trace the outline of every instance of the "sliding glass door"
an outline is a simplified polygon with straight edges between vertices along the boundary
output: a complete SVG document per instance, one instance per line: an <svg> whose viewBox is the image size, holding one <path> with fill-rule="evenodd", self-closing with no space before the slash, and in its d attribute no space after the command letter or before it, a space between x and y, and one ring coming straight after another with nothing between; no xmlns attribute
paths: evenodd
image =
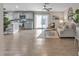
<svg viewBox="0 0 79 59"><path fill-rule="evenodd" d="M48 15L42 15L36 14L35 17L35 28L42 29L44 29L48 27Z"/></svg>

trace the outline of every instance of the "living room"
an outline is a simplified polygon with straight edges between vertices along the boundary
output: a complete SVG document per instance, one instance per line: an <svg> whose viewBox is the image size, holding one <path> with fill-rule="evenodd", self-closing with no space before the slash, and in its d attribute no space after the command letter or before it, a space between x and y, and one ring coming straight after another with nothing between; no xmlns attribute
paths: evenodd
<svg viewBox="0 0 79 59"><path fill-rule="evenodd" d="M74 16L76 12L76 10L79 10L78 7L79 9L78 3L3 3L5 4L0 4L1 12L0 10L1 15L0 13L1 16L0 16L2 20L0 22L0 39L7 39L5 40L0 41L5 43L1 43L3 47L2 49L1 47L1 53L0 55L78 55L78 51L77 50L76 45L78 42L79 33L77 24L75 21L75 17ZM77 43L76 41L77 38Z"/></svg>

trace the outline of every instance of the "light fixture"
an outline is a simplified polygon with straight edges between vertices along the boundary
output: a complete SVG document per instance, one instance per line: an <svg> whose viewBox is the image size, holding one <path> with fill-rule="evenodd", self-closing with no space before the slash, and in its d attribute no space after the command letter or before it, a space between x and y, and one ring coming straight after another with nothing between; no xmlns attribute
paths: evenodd
<svg viewBox="0 0 79 59"><path fill-rule="evenodd" d="M60 23L63 23L63 20L59 20Z"/></svg>

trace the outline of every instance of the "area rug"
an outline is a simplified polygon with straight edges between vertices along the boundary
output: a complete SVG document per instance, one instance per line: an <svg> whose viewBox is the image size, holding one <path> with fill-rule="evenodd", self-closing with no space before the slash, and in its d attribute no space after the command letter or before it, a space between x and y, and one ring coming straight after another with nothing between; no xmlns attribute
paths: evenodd
<svg viewBox="0 0 79 59"><path fill-rule="evenodd" d="M59 38L57 32L52 30L46 30L42 32L38 37L39 38Z"/></svg>

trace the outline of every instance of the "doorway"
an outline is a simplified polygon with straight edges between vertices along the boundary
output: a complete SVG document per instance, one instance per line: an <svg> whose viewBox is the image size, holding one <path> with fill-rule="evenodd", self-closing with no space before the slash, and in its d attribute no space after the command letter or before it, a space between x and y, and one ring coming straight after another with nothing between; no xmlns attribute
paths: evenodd
<svg viewBox="0 0 79 59"><path fill-rule="evenodd" d="M35 17L35 28L38 29L46 29L48 26L48 15L40 15L36 14Z"/></svg>

